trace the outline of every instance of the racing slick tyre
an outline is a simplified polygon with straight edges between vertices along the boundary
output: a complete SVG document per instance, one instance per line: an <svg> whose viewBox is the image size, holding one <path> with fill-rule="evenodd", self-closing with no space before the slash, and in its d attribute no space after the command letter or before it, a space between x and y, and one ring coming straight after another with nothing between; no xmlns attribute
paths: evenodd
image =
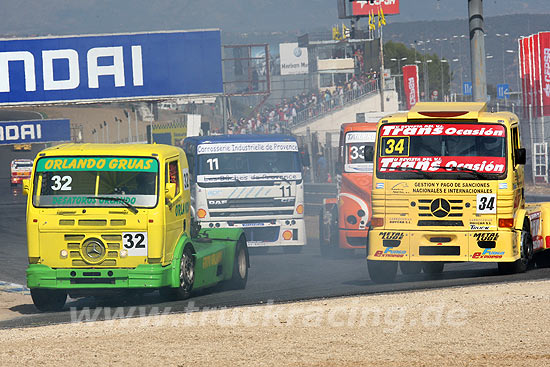
<svg viewBox="0 0 550 367"><path fill-rule="evenodd" d="M394 281L397 271L398 263L395 261L385 261L371 260L367 260L367 264L369 275L372 281L376 283L390 283Z"/></svg>
<svg viewBox="0 0 550 367"><path fill-rule="evenodd" d="M530 228L529 221L526 219L524 222L522 230L520 236L520 248L521 258L513 262L498 262L498 269L501 274L511 274L522 273L526 271L529 265L533 258L533 246L532 237L530 232Z"/></svg>
<svg viewBox="0 0 550 367"><path fill-rule="evenodd" d="M303 248L303 246L284 246L283 249L284 253L289 254L299 254L302 252Z"/></svg>
<svg viewBox="0 0 550 367"><path fill-rule="evenodd" d="M423 262L422 267L423 270L425 274L431 274L429 275L439 274L443 272L445 263L443 262Z"/></svg>
<svg viewBox="0 0 550 367"><path fill-rule="evenodd" d="M402 274L406 275L410 275L419 274L422 270L422 262L410 261L408 262L399 262L399 266Z"/></svg>
<svg viewBox="0 0 550 367"><path fill-rule="evenodd" d="M186 246L183 252L180 263L179 280L179 287L175 288L169 287L161 288L160 293L163 299L175 300L179 299L182 300L190 297L194 282L195 258L190 246Z"/></svg>
<svg viewBox="0 0 550 367"><path fill-rule="evenodd" d="M230 289L244 289L246 286L248 277L249 259L245 238L241 236L237 243L235 251L234 262L232 273L232 277L228 285Z"/></svg>
<svg viewBox="0 0 550 367"><path fill-rule="evenodd" d="M44 312L61 311L66 303L67 296L67 292L63 290L56 290L35 288L30 290L32 299L35 306L38 310Z"/></svg>

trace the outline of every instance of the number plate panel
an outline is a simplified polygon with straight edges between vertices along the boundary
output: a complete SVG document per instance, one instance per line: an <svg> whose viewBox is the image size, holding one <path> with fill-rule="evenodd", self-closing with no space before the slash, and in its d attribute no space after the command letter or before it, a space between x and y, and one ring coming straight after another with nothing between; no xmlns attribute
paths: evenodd
<svg viewBox="0 0 550 367"><path fill-rule="evenodd" d="M123 244L123 248L128 251L128 256L147 256L148 252L147 253L148 243L147 236L147 232L123 232L122 236Z"/></svg>

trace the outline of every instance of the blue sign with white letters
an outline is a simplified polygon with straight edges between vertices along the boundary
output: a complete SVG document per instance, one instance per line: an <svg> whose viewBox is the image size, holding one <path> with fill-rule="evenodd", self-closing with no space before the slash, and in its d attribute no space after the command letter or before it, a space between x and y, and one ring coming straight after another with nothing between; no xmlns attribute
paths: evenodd
<svg viewBox="0 0 550 367"><path fill-rule="evenodd" d="M4 121L0 122L0 145L12 144L29 143L62 142L71 140L70 131L70 119L49 119L50 120Z"/></svg>
<svg viewBox="0 0 550 367"><path fill-rule="evenodd" d="M497 84L497 99L503 99L508 98L509 90L509 85L507 84Z"/></svg>
<svg viewBox="0 0 550 367"><path fill-rule="evenodd" d="M203 30L199 31L182 31L102 35L92 35L0 40L0 105L71 102L88 102L137 99L147 99L172 96L218 94L223 92L221 56L221 39L219 30Z"/></svg>
<svg viewBox="0 0 550 367"><path fill-rule="evenodd" d="M472 82L463 82L463 95L472 95Z"/></svg>

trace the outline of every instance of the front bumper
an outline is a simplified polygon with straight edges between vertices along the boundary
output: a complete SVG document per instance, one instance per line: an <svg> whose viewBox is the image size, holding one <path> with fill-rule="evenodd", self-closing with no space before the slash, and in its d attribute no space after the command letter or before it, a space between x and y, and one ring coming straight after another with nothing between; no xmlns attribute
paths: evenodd
<svg viewBox="0 0 550 367"><path fill-rule="evenodd" d="M159 264L150 265L146 264L139 265L135 268L91 268L55 269L42 264L31 264L27 269L27 287L32 288L67 289L121 289L158 288L170 285L170 266L163 267Z"/></svg>
<svg viewBox="0 0 550 367"><path fill-rule="evenodd" d="M436 231L403 231L374 229L370 231L367 253L368 260L407 261L482 262L512 262L520 258L518 245L519 241L519 232L508 230L485 232L458 232Z"/></svg>

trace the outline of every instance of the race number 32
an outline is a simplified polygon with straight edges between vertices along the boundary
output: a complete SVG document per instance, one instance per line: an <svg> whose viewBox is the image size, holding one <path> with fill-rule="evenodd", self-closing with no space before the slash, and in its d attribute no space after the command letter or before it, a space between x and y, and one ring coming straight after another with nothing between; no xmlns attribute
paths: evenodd
<svg viewBox="0 0 550 367"><path fill-rule="evenodd" d="M128 251L128 256L147 256L147 232L125 232L122 234L123 248Z"/></svg>
<svg viewBox="0 0 550 367"><path fill-rule="evenodd" d="M495 214L496 212L496 194L477 194L476 207L476 213L479 214Z"/></svg>

